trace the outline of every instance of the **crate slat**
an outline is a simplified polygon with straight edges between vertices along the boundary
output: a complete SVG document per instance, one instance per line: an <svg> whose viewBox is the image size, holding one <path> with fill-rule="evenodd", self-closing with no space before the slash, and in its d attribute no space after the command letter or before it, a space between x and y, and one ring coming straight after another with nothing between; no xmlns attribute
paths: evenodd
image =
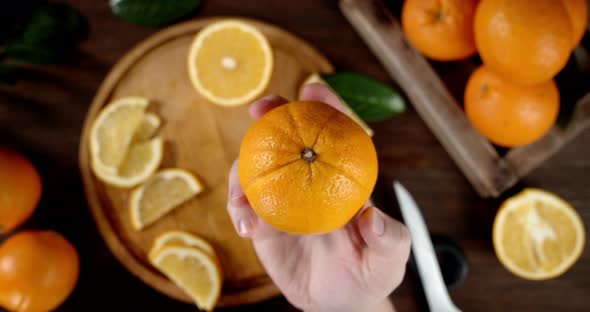
<svg viewBox="0 0 590 312"><path fill-rule="evenodd" d="M576 109L567 127L564 130L556 126L541 140L525 146L513 149L507 153L506 158L507 162L514 168L516 173L519 177L523 177L559 150L565 145L571 141L584 130L590 126L590 94L587 94L576 103Z"/></svg>
<svg viewBox="0 0 590 312"><path fill-rule="evenodd" d="M392 78L401 86L419 114L481 196L485 197L496 196L516 182L518 178L514 171L504 159L500 158L493 146L472 128L463 111L425 58L410 45L400 25L380 1L367 1L341 0L340 5L342 12L382 63Z"/></svg>

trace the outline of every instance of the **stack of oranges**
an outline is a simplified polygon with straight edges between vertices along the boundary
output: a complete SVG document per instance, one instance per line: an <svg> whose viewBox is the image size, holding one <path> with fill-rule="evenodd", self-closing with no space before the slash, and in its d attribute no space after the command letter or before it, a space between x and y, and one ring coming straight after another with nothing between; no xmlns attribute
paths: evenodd
<svg viewBox="0 0 590 312"><path fill-rule="evenodd" d="M482 66L475 70L467 83L464 100L466 114L473 126L484 136L497 145L508 147L514 147L532 143L545 135L555 122L559 109L559 93L553 78L565 66L574 47L578 45L584 34L587 21L587 4L586 0L423 0L406 0L402 12L402 25L407 36L414 46L429 58L439 61L461 60L478 52L483 62Z"/></svg>
<svg viewBox="0 0 590 312"><path fill-rule="evenodd" d="M55 309L69 296L75 286L79 272L79 257L75 248L66 239L55 231L21 231L4 240L0 246L0 307L13 311L47 311ZM25 222L31 215L36 207L41 196L42 185L40 176L33 164L24 156L16 151L0 146L0 235L8 234Z"/></svg>

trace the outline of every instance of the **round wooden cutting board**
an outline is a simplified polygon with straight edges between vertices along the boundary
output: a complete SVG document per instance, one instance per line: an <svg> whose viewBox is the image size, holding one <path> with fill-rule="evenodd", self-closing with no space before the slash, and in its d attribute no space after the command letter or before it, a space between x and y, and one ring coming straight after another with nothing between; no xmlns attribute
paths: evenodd
<svg viewBox="0 0 590 312"><path fill-rule="evenodd" d="M147 254L155 237L166 230L182 230L202 236L213 245L220 259L224 273L224 285L218 306L230 306L255 302L277 295L278 291L259 262L250 241L238 237L226 212L227 186L228 171L237 155L242 137L252 122L247 112L247 105L233 108L214 105L198 94L192 86L187 71L187 57L190 45L196 33L205 26L220 19L210 18L196 20L165 29L144 41L132 50L116 64L98 90L84 124L79 155L81 171L89 206L101 233L114 255L135 275L151 286L170 297L189 302L188 296L148 263ZM89 147L89 134L91 126L100 111L113 100L125 96L142 96L151 99L149 110L158 114L163 122L159 132L165 141L164 157L161 168L179 167L189 170L205 182L205 191L142 231L135 231L131 226L126 207L130 190L111 187L98 180L90 170ZM256 27L266 35L273 49L275 63L270 84L262 95L277 94L292 100L296 99L301 83L313 72L330 73L333 69L329 61L308 44L281 29L258 21L241 19Z"/></svg>

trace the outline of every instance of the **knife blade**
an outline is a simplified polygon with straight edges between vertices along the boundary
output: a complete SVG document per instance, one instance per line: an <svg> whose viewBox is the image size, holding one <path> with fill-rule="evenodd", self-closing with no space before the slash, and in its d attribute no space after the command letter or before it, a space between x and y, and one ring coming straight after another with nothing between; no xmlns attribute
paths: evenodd
<svg viewBox="0 0 590 312"><path fill-rule="evenodd" d="M393 185L403 218L411 236L412 244L412 250L414 257L422 283L429 308L431 312L460 312L449 297L434 250L425 222L419 209L413 198L401 183L395 181Z"/></svg>

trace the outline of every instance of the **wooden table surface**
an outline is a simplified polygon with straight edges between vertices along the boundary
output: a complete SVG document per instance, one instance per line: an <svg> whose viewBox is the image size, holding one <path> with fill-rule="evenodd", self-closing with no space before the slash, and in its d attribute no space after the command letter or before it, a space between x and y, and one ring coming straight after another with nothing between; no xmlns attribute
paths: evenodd
<svg viewBox="0 0 590 312"><path fill-rule="evenodd" d="M22 151L32 159L41 172L45 184L41 203L33 218L25 227L55 229L73 242L81 255L81 275L75 291L58 311L196 311L194 306L174 301L150 288L129 273L112 255L99 235L85 202L77 161L80 131L86 111L99 84L116 61L134 45L158 30L132 25L120 20L112 14L107 1L70 0L88 18L91 29L89 38L80 45L80 52L67 64L31 70L21 82L11 87L0 87L0 143ZM388 121L372 124L379 156L381 178L377 190L377 198L386 211L399 215L389 184L397 178L415 195L431 231L448 235L462 246L469 260L470 272L464 284L450 294L463 311L588 311L588 296L590 292L590 250L588 240L582 257L572 269L557 279L541 282L526 281L512 275L502 267L495 257L491 241L491 225L500 200L484 200L479 197L429 130L410 106L407 112ZM254 1L210 0L205 2L195 16L245 16L273 23L305 39L325 54L339 70L356 71L395 86L382 67L338 10L337 0L304 0L292 1L260 0ZM566 147L525 179L507 194L513 194L525 186L540 187L557 193L575 206L590 229L590 130ZM394 292L393 298L399 311L423 311L415 275L408 274L400 288ZM220 311L296 311L281 297L259 304ZM438 71L451 71L453 66L443 65Z"/></svg>

